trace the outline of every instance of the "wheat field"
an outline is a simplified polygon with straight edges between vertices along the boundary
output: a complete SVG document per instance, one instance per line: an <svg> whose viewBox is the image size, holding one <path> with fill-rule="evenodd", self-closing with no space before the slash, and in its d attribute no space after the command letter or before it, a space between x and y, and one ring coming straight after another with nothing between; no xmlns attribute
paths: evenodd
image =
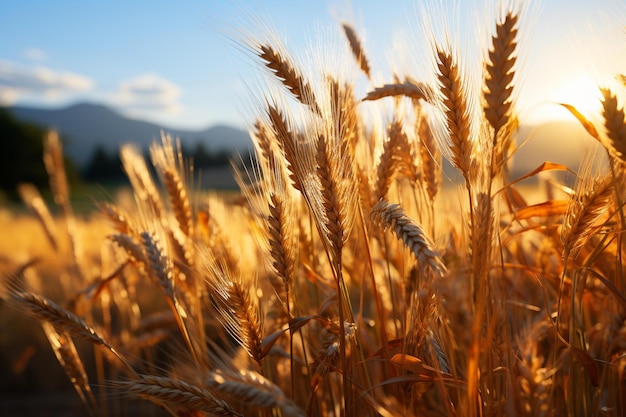
<svg viewBox="0 0 626 417"><path fill-rule="evenodd" d="M626 128L621 91L602 88L603 125L595 125L569 105L570 113L602 147L602 154L587 157L579 168L546 162L522 177L511 178L520 121L516 109L520 7L503 9L487 39L478 89L452 43L432 37L431 80L417 80L410 74L398 74L383 85L372 82L372 66L355 27L344 22L344 52L360 70L347 76L323 69L311 79L283 45L247 38L245 45L273 86L256 101L257 116L250 129L255 151L252 160L232 162L240 192L233 195L201 192L194 184L194 173L176 141L166 135L152 146L147 160L130 144L119 151L133 191L101 204L87 219L74 214L64 169L61 143L53 131L46 138L45 160L55 201L47 203L35 188L25 183L19 192L33 219L9 218L5 223L12 236L38 236L18 252L16 240L2 243L2 303L35 318L89 416L132 414L125 404L134 397L146 400L145 412L178 416L580 416L626 416L626 282L624 271ZM541 182L530 196L525 181L560 170L576 173L574 186L554 180ZM381 126L370 123L362 110L365 105L386 115ZM442 170L445 160L458 172L461 182L452 185ZM366 94L357 93L356 85L368 84Z"/></svg>

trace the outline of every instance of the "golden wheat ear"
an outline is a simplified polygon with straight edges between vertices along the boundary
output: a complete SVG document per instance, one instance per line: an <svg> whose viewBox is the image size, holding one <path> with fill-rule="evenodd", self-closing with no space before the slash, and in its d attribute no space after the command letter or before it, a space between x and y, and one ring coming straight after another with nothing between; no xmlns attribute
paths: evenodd
<svg viewBox="0 0 626 417"><path fill-rule="evenodd" d="M211 300L220 316L219 319L226 330L257 364L262 368L264 353L262 347L263 333L257 297L255 292L249 290L254 287L253 282L246 280L231 270L222 261L214 259L207 261L208 277L208 284L211 291Z"/></svg>
<svg viewBox="0 0 626 417"><path fill-rule="evenodd" d="M69 203L69 189L65 170L62 146L61 141L56 131L49 131L45 138L44 159L45 166L50 179L50 185L56 203L65 208Z"/></svg>
<svg viewBox="0 0 626 417"><path fill-rule="evenodd" d="M602 113L608 139L608 146L611 154L626 164L626 123L624 109L619 107L617 98L610 89L603 88L601 91L603 97L602 104L603 109Z"/></svg>
<svg viewBox="0 0 626 417"><path fill-rule="evenodd" d="M370 214L373 222L385 228L391 227L398 238L411 250L421 267L427 266L439 277L443 276L446 272L446 268L440 256L435 249L434 243L421 227L405 214L403 209L398 204L391 204L381 199L372 209Z"/></svg>
<svg viewBox="0 0 626 417"><path fill-rule="evenodd" d="M164 210L159 193L153 178L139 149L133 145L127 144L121 147L120 152L120 157L125 172L131 184L134 194L144 206L143 208L147 213L151 213L159 220L164 217Z"/></svg>
<svg viewBox="0 0 626 417"><path fill-rule="evenodd" d="M173 143L171 136L162 134L161 144L154 142L150 148L150 152L153 164L158 171L161 178L166 188L174 215L180 229L187 238L191 238L193 234L193 217L190 199L186 181L187 169L191 170L191 168L186 167L183 159L180 141Z"/></svg>
<svg viewBox="0 0 626 417"><path fill-rule="evenodd" d="M470 135L471 129L471 123L468 105L468 94L467 87L459 71L459 67L453 58L452 54L437 47L436 51L437 67L437 78L442 99L439 104L443 112L449 137L452 158L451 162L463 175L469 185L473 147Z"/></svg>
<svg viewBox="0 0 626 417"><path fill-rule="evenodd" d="M590 172L583 170L583 174L579 176L573 193L568 203L561 231L561 242L563 246L565 260L569 256L575 257L589 239L599 228L598 222L606 213L613 200L615 183L612 175L608 174L598 177L592 177Z"/></svg>
<svg viewBox="0 0 626 417"><path fill-rule="evenodd" d="M52 216L47 206L37 188L32 184L20 184L18 187L18 192L24 204L34 212L44 231L47 238L54 251L57 252L59 248L58 241L58 232Z"/></svg>
<svg viewBox="0 0 626 417"><path fill-rule="evenodd" d="M114 355L125 367L132 374L136 373L124 356L100 335L95 328L88 324L81 318L68 310L60 306L44 296L24 291L20 291L13 288L10 292L10 300L16 307L26 311L32 316L51 325L60 333L64 333L87 341L95 345L102 346Z"/></svg>
<svg viewBox="0 0 626 417"><path fill-rule="evenodd" d="M518 15L511 11L506 14L505 19L496 25L496 33L492 38L492 45L489 51L489 61L486 66L486 72L484 96L485 100L484 113L487 120L494 130L494 138L502 128L506 125L510 116L512 105L513 81L515 74L514 67L517 59L515 53L517 44L516 40Z"/></svg>
<svg viewBox="0 0 626 417"><path fill-rule="evenodd" d="M343 30L349 43L350 48L354 57L356 60L359 67L367 77L367 78L371 80L371 75L369 62L366 55L358 36L352 26L345 22L342 25Z"/></svg>
<svg viewBox="0 0 626 417"><path fill-rule="evenodd" d="M310 107L315 113L320 114L321 112L310 84L304 78L300 71L297 70L285 53L278 50L268 44L259 44L257 52L258 56L264 61L266 67L271 70L274 74L293 96L302 103Z"/></svg>
<svg viewBox="0 0 626 417"><path fill-rule="evenodd" d="M113 382L115 386L139 397L148 399L158 404L167 404L178 407L182 406L192 410L202 411L212 416L239 417L244 416L237 412L226 402L218 398L205 388L179 379L149 375L139 375L138 379L132 380Z"/></svg>
<svg viewBox="0 0 626 417"><path fill-rule="evenodd" d="M41 323L43 329L57 359L64 369L74 388L83 403L89 412L90 416L97 416L97 403L91 388L86 370L73 340L68 333L57 331L53 325L45 321Z"/></svg>
<svg viewBox="0 0 626 417"><path fill-rule="evenodd" d="M417 100L431 101L433 93L429 87L424 84L408 79L401 83L384 84L367 93L363 101L373 101L388 97L406 97Z"/></svg>

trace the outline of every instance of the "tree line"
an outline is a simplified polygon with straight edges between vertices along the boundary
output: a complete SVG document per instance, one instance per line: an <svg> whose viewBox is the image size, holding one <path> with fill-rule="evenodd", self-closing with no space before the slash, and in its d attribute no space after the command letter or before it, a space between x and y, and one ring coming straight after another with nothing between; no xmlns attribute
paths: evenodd
<svg viewBox="0 0 626 417"><path fill-rule="evenodd" d="M15 198L18 184L27 182L32 183L44 191L48 186L48 178L43 161L45 129L35 124L18 120L6 109L0 108L0 140L2 147L0 154L0 191L11 198ZM126 181L118 151L110 151L100 144L93 151L88 163L83 168L78 168L70 159L66 157L66 166L69 181L74 183L87 182L94 182L106 184L118 184ZM198 142L193 148L182 147L183 156L192 160L195 168L199 169L218 166L228 165L232 155L226 151L214 152L209 151L202 142Z"/></svg>

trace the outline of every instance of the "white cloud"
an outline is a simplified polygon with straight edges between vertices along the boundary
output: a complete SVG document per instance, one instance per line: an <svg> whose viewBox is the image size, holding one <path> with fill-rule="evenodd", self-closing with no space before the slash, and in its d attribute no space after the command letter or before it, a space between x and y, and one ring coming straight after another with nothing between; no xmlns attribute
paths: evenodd
<svg viewBox="0 0 626 417"><path fill-rule="evenodd" d="M181 106L179 100L181 94L181 90L177 85L155 73L147 73L128 80L123 81L120 83L117 91L113 96L112 100L115 105L132 112L161 112L169 114L178 114L181 110Z"/></svg>
<svg viewBox="0 0 626 417"><path fill-rule="evenodd" d="M30 66L18 64L10 61L4 61L0 60L0 99L3 104L12 104L24 97L34 97L50 99L59 98L72 93L81 92L92 90L94 83L89 77L69 72L57 71L41 66Z"/></svg>
<svg viewBox="0 0 626 417"><path fill-rule="evenodd" d="M23 56L27 59L33 61L44 61L47 57L47 56L46 52L38 48L28 48L23 51Z"/></svg>

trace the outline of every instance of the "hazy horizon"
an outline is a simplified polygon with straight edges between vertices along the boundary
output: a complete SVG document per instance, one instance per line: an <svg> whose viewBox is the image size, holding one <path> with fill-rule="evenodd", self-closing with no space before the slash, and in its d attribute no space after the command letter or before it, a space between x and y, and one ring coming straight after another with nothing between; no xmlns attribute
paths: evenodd
<svg viewBox="0 0 626 417"><path fill-rule="evenodd" d="M0 104L52 108L84 101L102 103L130 117L184 129L196 129L217 124L227 124L245 128L249 121L253 94L249 89L259 87L263 70L238 39L264 34L263 26L271 28L300 62L310 63L317 45L339 44L340 52L349 59L349 51L341 34L340 22L345 20L353 24L362 39L373 68L376 84L390 81L392 72L399 69L417 77L428 66L417 62L428 39L424 39L419 1L403 0L388 2L311 1L293 2L243 0L230 2L186 0L174 3L79 2L64 0L51 3L33 0L28 2L5 2L0 7L0 33L13 41L0 44ZM520 27L520 89L518 102L522 120L571 117L555 102L567 102L591 113L598 107L597 85L609 82L616 73L626 69L626 45L623 24L626 19L626 3L619 0L585 1L553 1L532 4ZM459 2L442 0L433 4L457 18L446 21L464 46L477 31L489 32L473 23L486 20L480 13L482 1Z"/></svg>

